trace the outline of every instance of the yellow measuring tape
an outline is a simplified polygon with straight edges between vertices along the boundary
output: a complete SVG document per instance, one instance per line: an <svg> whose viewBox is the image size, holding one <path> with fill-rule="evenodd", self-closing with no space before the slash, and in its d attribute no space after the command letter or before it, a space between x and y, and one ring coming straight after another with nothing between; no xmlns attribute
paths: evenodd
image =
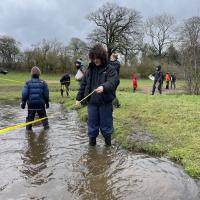
<svg viewBox="0 0 200 200"><path fill-rule="evenodd" d="M94 89L93 91L81 100L80 103L82 102L92 95L95 91Z"/></svg>
<svg viewBox="0 0 200 200"><path fill-rule="evenodd" d="M2 134L6 132L14 130L18 128L19 128L32 124L42 121L48 118L49 117L43 117L45 118L36 119L36 120L25 123L20 124L12 126L6 128L0 129L0 134Z"/></svg>
<svg viewBox="0 0 200 200"><path fill-rule="evenodd" d="M50 117L45 117L43 118L37 119L29 122L16 125L1 129L0 130L0 134L2 134L6 132L14 130L19 128L24 127L31 124L36 124L34 123L40 122L44 120L49 118ZM93 91L88 95L80 101L80 103L86 99L90 96L95 92L95 90Z"/></svg>
<svg viewBox="0 0 200 200"><path fill-rule="evenodd" d="M49 118L50 117L46 117L38 119L37 119L30 122L20 124L11 126L6 128L0 129L0 134L2 134L6 132L14 130L19 128L24 127L31 124L36 124L34 123L40 122L44 120ZM0 78L1 80L5 80L13 82L21 83L25 84L23 82L15 80L8 79L2 78ZM95 90L93 91L88 95L80 101L80 103L86 99L90 96L95 92Z"/></svg>

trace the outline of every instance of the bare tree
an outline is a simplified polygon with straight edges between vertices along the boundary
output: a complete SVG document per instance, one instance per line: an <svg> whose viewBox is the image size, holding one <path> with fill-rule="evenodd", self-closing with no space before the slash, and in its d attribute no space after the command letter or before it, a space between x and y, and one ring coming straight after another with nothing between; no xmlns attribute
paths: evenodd
<svg viewBox="0 0 200 200"><path fill-rule="evenodd" d="M1 36L0 39L0 55L2 62L3 65L8 65L6 66L11 67L14 62L15 62L15 58L18 53L19 55L20 50L19 49L19 42L18 42L14 39L10 37L6 36Z"/></svg>
<svg viewBox="0 0 200 200"><path fill-rule="evenodd" d="M91 34L89 34L89 38L92 42L96 42L103 43L107 48L109 57L114 52L122 49L125 44L127 44L130 38L130 36L137 35L140 33L141 17L139 12L133 9L131 9L119 6L117 4L111 3L107 3L104 5L96 11L91 13L88 17L89 20L95 23L97 27L95 28Z"/></svg>
<svg viewBox="0 0 200 200"><path fill-rule="evenodd" d="M26 64L28 68L30 68L34 65L39 65L43 71L48 71L52 70L52 68L56 66L58 61L57 58L59 56L61 47L61 44L55 40L50 41L43 39L42 41L36 44L32 45L32 48L25 51L24 52L24 61Z"/></svg>
<svg viewBox="0 0 200 200"><path fill-rule="evenodd" d="M73 61L70 57L68 53L68 47L63 47L61 50L59 57L59 61L60 67L61 72L75 73L76 72L76 68L74 66Z"/></svg>
<svg viewBox="0 0 200 200"><path fill-rule="evenodd" d="M26 68L30 69L33 65L39 65L42 70L42 71L49 72L74 72L73 69L74 67L68 53L68 48L64 46L59 42L56 40L42 40L42 41L36 44L32 45L32 48L25 50L23 54L23 62L26 67Z"/></svg>
<svg viewBox="0 0 200 200"><path fill-rule="evenodd" d="M196 16L198 17L193 17L186 20L180 30L180 35L181 47L182 57L181 61L184 68L185 79L186 79L188 91L190 94L194 94L199 95L200 93L200 42L200 17Z"/></svg>
<svg viewBox="0 0 200 200"><path fill-rule="evenodd" d="M166 14L161 14L163 15L148 18L145 25L146 34L150 37L151 45L157 56L161 57L163 54L163 52L172 42L173 41L172 34L173 25L175 24L175 20L174 17L171 16Z"/></svg>
<svg viewBox="0 0 200 200"><path fill-rule="evenodd" d="M87 60L88 54L88 47L86 43L80 39L78 38L72 38L70 41L69 45L67 47L69 56L71 57L74 62L77 59L81 58L85 60L86 58Z"/></svg>
<svg viewBox="0 0 200 200"><path fill-rule="evenodd" d="M125 65L130 64L127 62L130 62L134 56L134 59L136 55L142 50L143 44L143 36L142 32L141 32L136 35L135 34L133 35L128 36L124 41L122 41L118 51L124 56L124 61Z"/></svg>

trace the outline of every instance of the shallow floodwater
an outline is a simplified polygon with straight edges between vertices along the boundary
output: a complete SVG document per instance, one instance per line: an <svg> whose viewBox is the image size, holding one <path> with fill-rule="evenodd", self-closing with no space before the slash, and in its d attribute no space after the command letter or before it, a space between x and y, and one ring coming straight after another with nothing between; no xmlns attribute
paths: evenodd
<svg viewBox="0 0 200 200"><path fill-rule="evenodd" d="M41 125L33 127L34 132L30 134L26 133L24 128L18 129L0 136L0 199L5 200L25 200L29 199L68 200L74 199L87 200L152 200L199 200L199 190L195 181L191 178L179 167L166 159L153 158L146 155L132 153L119 149L116 144L111 148L104 147L103 138L98 138L98 145L94 148L89 147L85 124L79 122L76 111L67 113L60 105L53 105L48 111L49 116L53 116L50 121L51 130L44 132ZM24 122L27 111L21 110L15 106L7 105L0 105L0 128Z"/></svg>

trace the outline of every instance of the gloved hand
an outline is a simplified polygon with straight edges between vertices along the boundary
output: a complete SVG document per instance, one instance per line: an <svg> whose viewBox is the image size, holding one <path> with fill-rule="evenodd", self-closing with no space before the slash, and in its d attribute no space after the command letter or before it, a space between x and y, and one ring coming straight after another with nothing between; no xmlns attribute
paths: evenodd
<svg viewBox="0 0 200 200"><path fill-rule="evenodd" d="M50 108L49 107L49 103L46 104L46 109Z"/></svg>
<svg viewBox="0 0 200 200"><path fill-rule="evenodd" d="M80 101L77 101L76 99L75 106L78 108L82 107L81 106L81 105Z"/></svg>
<svg viewBox="0 0 200 200"><path fill-rule="evenodd" d="M25 108L26 105L23 101L20 105L22 109L26 109Z"/></svg>

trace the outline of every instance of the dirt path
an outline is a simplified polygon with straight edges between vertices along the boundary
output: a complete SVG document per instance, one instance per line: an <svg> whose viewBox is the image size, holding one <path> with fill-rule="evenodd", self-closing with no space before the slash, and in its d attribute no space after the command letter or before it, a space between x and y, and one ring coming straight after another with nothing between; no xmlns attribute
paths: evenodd
<svg viewBox="0 0 200 200"><path fill-rule="evenodd" d="M184 92L185 91L181 88L178 88L174 90L175 89L171 89L167 90L163 87L162 91L164 95L165 94L183 94ZM151 94L152 90L152 86L143 86L140 88L143 94ZM159 93L158 92L157 88L155 94Z"/></svg>

